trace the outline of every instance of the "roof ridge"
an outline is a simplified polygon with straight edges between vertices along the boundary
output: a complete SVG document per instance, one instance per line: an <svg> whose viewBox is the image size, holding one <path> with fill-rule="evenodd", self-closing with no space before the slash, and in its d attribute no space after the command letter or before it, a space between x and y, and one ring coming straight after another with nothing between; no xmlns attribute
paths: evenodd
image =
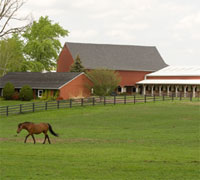
<svg viewBox="0 0 200 180"><path fill-rule="evenodd" d="M110 43L112 44L100 43L92 43L78 42L65 42L66 45L68 43L73 44L77 44L92 45L97 45L112 46L123 46L138 47L149 47L156 48L156 46L138 45L124 44L114 44Z"/></svg>

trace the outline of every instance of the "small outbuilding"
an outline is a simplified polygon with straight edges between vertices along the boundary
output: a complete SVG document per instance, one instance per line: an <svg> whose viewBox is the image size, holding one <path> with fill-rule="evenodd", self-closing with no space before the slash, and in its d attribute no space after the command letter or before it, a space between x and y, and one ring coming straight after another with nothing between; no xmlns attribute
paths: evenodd
<svg viewBox="0 0 200 180"><path fill-rule="evenodd" d="M33 89L34 97L42 97L43 94L48 91L48 92L51 96L55 96L57 93L59 99L80 98L84 97L88 97L90 95L90 91L87 87L87 85L91 83L91 82L88 78L84 73L76 72L48 72L44 73L38 72L10 72L4 76L0 78L0 92L2 96L3 94L3 89L6 83L10 82L14 85L15 89L15 90L19 92L21 88L25 85L28 85Z"/></svg>

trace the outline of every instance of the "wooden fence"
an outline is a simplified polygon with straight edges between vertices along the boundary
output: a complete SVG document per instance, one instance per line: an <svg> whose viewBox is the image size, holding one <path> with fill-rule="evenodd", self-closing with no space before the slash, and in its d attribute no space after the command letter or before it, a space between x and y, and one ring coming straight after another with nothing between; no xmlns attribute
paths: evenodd
<svg viewBox="0 0 200 180"><path fill-rule="evenodd" d="M162 95L164 96L141 96L135 95L133 96L115 96L97 97L93 97L81 99L75 99L56 101L45 101L29 103L16 105L6 106L0 106L0 116L7 116L15 114L20 114L34 112L50 110L55 109L68 108L86 106L106 105L111 104L115 105L116 104L126 104L130 103L134 104L137 103L143 103L161 101L167 101L181 100L186 99L191 101L194 100L191 95L189 98L184 98L181 94L178 98L173 95L169 96ZM199 97L198 96L195 100L199 101Z"/></svg>

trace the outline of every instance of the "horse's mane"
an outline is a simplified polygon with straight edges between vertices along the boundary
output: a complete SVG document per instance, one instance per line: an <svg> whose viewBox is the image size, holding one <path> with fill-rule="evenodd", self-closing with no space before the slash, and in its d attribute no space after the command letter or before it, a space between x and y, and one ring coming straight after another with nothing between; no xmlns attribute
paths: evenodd
<svg viewBox="0 0 200 180"><path fill-rule="evenodd" d="M18 126L19 127L23 124L29 124L33 122L22 122L24 123L19 123Z"/></svg>

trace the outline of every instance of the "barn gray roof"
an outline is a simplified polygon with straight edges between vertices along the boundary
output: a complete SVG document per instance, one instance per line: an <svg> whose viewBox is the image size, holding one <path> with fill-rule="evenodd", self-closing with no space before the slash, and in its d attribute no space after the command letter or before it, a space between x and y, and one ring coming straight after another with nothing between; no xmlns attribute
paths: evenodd
<svg viewBox="0 0 200 180"><path fill-rule="evenodd" d="M75 43L70 42L66 42L65 44L69 49L72 55L73 59L75 59L77 55L79 55L83 65L86 69L107 68L107 69L120 70L126 70L133 71L131 70L146 71L155 71L163 68L167 66L167 65L162 58L158 51L156 47L146 46L119 45L97 44Z"/></svg>
<svg viewBox="0 0 200 180"><path fill-rule="evenodd" d="M0 88L3 88L4 86L7 82L11 82L14 86L16 88L20 88L25 85L29 85L34 89L58 89L63 85L70 81L81 74L83 73L71 72L49 72L45 73L35 72L10 72L4 76L0 78Z"/></svg>

